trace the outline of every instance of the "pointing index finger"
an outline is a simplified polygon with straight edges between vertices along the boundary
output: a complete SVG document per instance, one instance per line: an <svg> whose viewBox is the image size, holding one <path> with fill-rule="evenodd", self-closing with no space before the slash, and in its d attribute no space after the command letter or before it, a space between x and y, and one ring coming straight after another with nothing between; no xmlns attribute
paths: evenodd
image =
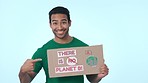
<svg viewBox="0 0 148 83"><path fill-rule="evenodd" d="M39 58L40 59L35 59L31 61L34 63L41 61L43 60Z"/></svg>

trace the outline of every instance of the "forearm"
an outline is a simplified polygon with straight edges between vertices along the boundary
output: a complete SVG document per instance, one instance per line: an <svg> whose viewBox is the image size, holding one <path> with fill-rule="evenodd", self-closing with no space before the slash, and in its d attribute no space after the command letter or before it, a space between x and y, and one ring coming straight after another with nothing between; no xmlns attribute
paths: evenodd
<svg viewBox="0 0 148 83"><path fill-rule="evenodd" d="M101 78L98 78L98 74L94 74L92 75L87 75L87 78L90 83L97 83L101 81Z"/></svg>
<svg viewBox="0 0 148 83"><path fill-rule="evenodd" d="M41 59L37 59L33 60L31 59L27 59L20 69L19 75L20 83L30 83L34 78L34 77L38 74L33 71L34 69L34 63L39 62L37 61L41 61Z"/></svg>
<svg viewBox="0 0 148 83"><path fill-rule="evenodd" d="M20 71L19 75L20 83L30 83L32 79L31 78L28 73L24 73Z"/></svg>

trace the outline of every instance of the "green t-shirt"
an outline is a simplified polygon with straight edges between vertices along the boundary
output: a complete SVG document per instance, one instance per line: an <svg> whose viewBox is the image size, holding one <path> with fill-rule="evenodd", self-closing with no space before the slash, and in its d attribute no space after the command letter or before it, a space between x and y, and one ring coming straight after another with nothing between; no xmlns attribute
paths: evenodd
<svg viewBox="0 0 148 83"><path fill-rule="evenodd" d="M42 68L44 69L46 76L46 83L84 83L84 79L83 75L77 76L71 76L63 77L49 78L48 69L47 53L47 50L50 49L64 48L75 47L88 46L88 45L78 39L74 37L73 36L73 40L70 42L66 44L60 44L54 41L53 39L48 42L45 44L35 52L32 58L33 59L41 58L43 60L41 61L36 63L35 65L34 72L38 73Z"/></svg>

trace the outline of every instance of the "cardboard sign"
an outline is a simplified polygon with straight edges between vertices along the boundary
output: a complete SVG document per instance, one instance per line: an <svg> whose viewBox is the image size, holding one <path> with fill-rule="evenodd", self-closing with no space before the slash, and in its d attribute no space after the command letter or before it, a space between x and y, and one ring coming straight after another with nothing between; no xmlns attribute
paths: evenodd
<svg viewBox="0 0 148 83"><path fill-rule="evenodd" d="M55 77L71 76L80 75L94 74L98 74L100 71L100 66L104 63L103 54L103 50L102 45L98 45L94 46L89 46L81 47L65 48L55 49L47 50L48 65L49 75L50 78Z"/></svg>

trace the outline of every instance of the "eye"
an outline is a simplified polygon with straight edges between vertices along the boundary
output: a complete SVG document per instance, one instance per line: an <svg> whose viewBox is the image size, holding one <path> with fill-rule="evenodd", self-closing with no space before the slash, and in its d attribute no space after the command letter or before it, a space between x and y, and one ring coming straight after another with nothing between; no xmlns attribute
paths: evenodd
<svg viewBox="0 0 148 83"><path fill-rule="evenodd" d="M62 24L67 24L67 22L65 21L63 21Z"/></svg>
<svg viewBox="0 0 148 83"><path fill-rule="evenodd" d="M56 22L51 23L54 25L55 25L59 24Z"/></svg>

